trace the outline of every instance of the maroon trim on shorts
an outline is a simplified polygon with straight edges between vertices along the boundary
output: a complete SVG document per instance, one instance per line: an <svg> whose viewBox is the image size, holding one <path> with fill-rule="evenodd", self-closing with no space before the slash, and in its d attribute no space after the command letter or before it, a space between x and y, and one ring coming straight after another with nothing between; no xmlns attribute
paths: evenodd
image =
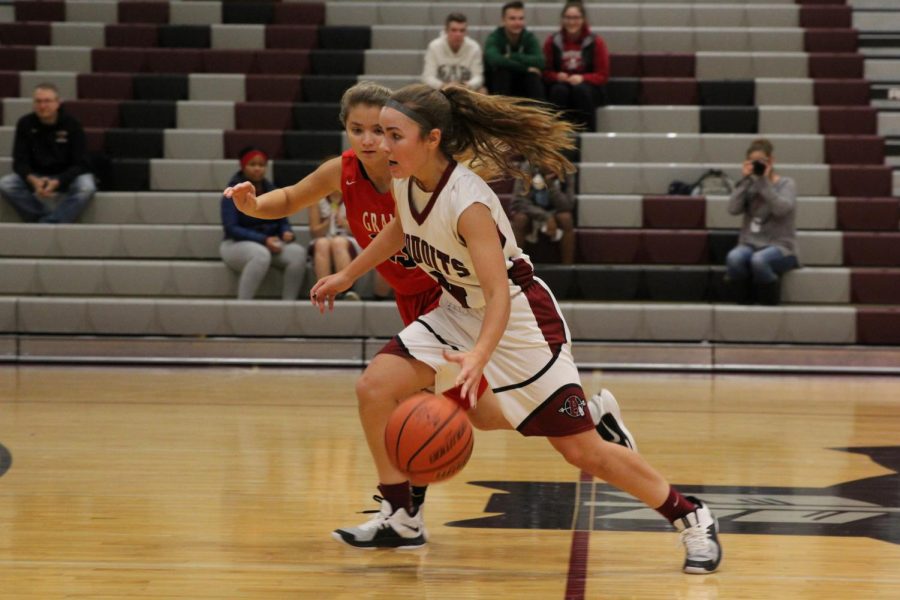
<svg viewBox="0 0 900 600"><path fill-rule="evenodd" d="M513 259L513 265L508 271L509 279L515 284L521 287L544 338L554 355L558 353L562 345L567 342L566 331L564 321L556 306L553 296L544 286L534 280L533 268L524 259Z"/></svg>
<svg viewBox="0 0 900 600"><path fill-rule="evenodd" d="M581 385L573 384L565 384L555 392L523 421L516 429L523 435L528 436L559 437L571 435L594 429L594 426Z"/></svg>
<svg viewBox="0 0 900 600"><path fill-rule="evenodd" d="M417 224L421 226L423 224L433 208L436 201L439 195L445 186L449 178L457 164L455 160L450 160L428 202L424 208L421 214L417 211L413 198L412 189L414 177L410 177L408 181L408 202L411 214Z"/></svg>
<svg viewBox="0 0 900 600"><path fill-rule="evenodd" d="M399 336L394 336L376 354L390 354L406 358L415 359L403 343Z"/></svg>
<svg viewBox="0 0 900 600"><path fill-rule="evenodd" d="M528 262L521 258L512 259L512 266L507 271L509 280L515 285L523 288L533 283L534 279L534 273L533 268Z"/></svg>

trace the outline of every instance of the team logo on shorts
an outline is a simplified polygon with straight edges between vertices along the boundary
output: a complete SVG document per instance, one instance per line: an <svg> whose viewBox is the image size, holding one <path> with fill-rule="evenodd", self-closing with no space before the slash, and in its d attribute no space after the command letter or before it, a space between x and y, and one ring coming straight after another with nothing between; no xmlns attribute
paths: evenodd
<svg viewBox="0 0 900 600"><path fill-rule="evenodd" d="M575 418L580 418L585 416L586 401L583 398L573 395L566 398L562 407L557 411L560 413L564 413L570 417Z"/></svg>

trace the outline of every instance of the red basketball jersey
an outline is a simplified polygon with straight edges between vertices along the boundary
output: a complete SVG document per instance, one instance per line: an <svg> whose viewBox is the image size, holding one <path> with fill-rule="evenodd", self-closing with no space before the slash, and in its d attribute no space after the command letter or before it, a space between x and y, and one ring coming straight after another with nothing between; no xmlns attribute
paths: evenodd
<svg viewBox="0 0 900 600"><path fill-rule="evenodd" d="M395 204L390 191L379 193L368 177L353 150L347 150L342 155L342 168L341 189L346 210L347 221L354 237L362 248L366 248L383 227L395 218ZM404 248L399 253L377 266L377 270L397 293L403 295L415 295L436 286L437 282L416 266Z"/></svg>

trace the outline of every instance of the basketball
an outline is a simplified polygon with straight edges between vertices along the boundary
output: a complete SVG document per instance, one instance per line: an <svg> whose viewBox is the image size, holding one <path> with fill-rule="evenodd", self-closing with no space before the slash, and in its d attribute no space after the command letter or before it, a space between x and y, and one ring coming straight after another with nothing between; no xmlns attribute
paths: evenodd
<svg viewBox="0 0 900 600"><path fill-rule="evenodd" d="M385 430L385 445L392 464L417 484L432 483L448 479L463 469L471 455L474 443L473 429L463 409L455 402L443 396L420 392L403 402L393 411Z"/></svg>

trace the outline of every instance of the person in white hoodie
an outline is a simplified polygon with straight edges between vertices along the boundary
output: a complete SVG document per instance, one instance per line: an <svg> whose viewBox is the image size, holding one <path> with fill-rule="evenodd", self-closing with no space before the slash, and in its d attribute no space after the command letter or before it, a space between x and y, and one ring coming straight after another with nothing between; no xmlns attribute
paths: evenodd
<svg viewBox="0 0 900 600"><path fill-rule="evenodd" d="M425 54L422 81L434 89L441 89L449 84L460 84L475 91L486 93L484 85L482 52L478 43L467 35L467 17L461 13L450 13L445 20L445 30L440 36L430 42Z"/></svg>

